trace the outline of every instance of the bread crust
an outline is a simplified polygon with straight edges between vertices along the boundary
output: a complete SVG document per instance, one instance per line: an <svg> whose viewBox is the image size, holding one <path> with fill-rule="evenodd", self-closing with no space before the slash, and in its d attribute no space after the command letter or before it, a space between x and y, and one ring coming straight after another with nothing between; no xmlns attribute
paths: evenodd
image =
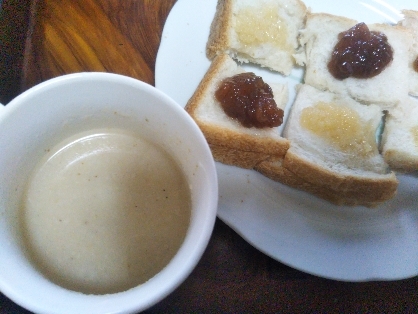
<svg viewBox="0 0 418 314"><path fill-rule="evenodd" d="M206 48L206 53L207 57L211 60L217 55L221 52L223 53L227 50L228 44L228 31L231 27L232 19L230 18L232 15L232 1L228 0L218 0L216 11L214 18L211 24L209 37Z"/></svg>
<svg viewBox="0 0 418 314"><path fill-rule="evenodd" d="M255 168L258 172L271 179L289 186L312 194L320 198L339 206L356 206L375 207L382 202L387 200L388 196L384 194L376 195L376 194L345 190L336 190L324 185L309 182L300 177L292 171L284 167L283 166L283 161L271 161L267 160L258 164Z"/></svg>
<svg viewBox="0 0 418 314"><path fill-rule="evenodd" d="M404 173L418 171L418 160L416 155L410 154L403 152L401 152L395 149L389 149L385 151L383 156L393 170Z"/></svg>
<svg viewBox="0 0 418 314"><path fill-rule="evenodd" d="M294 55L299 47L299 43L297 39L299 30L304 27L307 8L303 2L299 0L259 0L249 1L227 0L219 0L217 4L215 16L211 23L210 32L206 47L206 54L209 59L213 59L217 55L224 53L228 54L241 62L251 62L281 73L285 75L289 75L296 62L295 61ZM277 42L265 42L254 44L245 44L240 41L235 25L241 8L252 7L260 8L260 16L262 11L263 7L268 5L276 5L278 10L279 20L287 28L280 28L286 30L284 41L280 43L276 46Z"/></svg>
<svg viewBox="0 0 418 314"><path fill-rule="evenodd" d="M386 114L385 128L383 133L381 142L382 150L382 155L391 168L399 172L412 172L418 170L418 100L414 97L407 96L400 106Z"/></svg>
<svg viewBox="0 0 418 314"><path fill-rule="evenodd" d="M393 171L385 175L370 175L370 173L364 175L360 175L348 174L344 175L319 166L313 162L302 157L290 148L287 152L283 161L283 167L289 170L297 176L313 185L336 191L347 197L360 200L366 200L369 202L381 202L392 198L396 193L398 181Z"/></svg>
<svg viewBox="0 0 418 314"><path fill-rule="evenodd" d="M275 131L266 133L261 130L254 128L249 129L242 126L233 127L223 125L206 120L197 113L198 108L205 105L207 101L216 102L215 106L220 106L215 99L214 95L212 94L220 80L219 75L226 63L234 62L228 55L223 54L216 57L193 95L188 102L185 108L199 126L212 150L215 160L231 165L235 165L245 168L252 168L261 161L270 158L282 158L285 154L289 147L289 141L281 136L275 127ZM222 111L222 114L225 118L226 114ZM229 116L227 119L232 120ZM223 74L229 76L229 74Z"/></svg>
<svg viewBox="0 0 418 314"><path fill-rule="evenodd" d="M276 158L268 154L265 154L261 152L245 151L228 147L213 144L209 144L210 148L215 160L224 164L235 166L246 169L252 169L262 162L266 160L270 160L271 158ZM281 157L276 157L277 158Z"/></svg>

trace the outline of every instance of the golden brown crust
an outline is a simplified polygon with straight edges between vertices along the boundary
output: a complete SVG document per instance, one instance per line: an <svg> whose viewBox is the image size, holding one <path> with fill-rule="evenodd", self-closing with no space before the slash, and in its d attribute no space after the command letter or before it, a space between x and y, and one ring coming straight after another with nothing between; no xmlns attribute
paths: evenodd
<svg viewBox="0 0 418 314"><path fill-rule="evenodd" d="M228 36L228 29L230 29L231 18L229 18L232 14L232 0L218 0L215 16L211 24L209 37L206 48L206 54L209 59L213 59L219 52L223 52L228 46L229 39Z"/></svg>
<svg viewBox="0 0 418 314"><path fill-rule="evenodd" d="M416 157L412 155L410 156L406 153L401 152L395 149L389 149L385 151L383 156L385 160L393 170L394 170L405 173L410 172L416 171L418 168L418 161Z"/></svg>
<svg viewBox="0 0 418 314"><path fill-rule="evenodd" d="M272 156L261 152L244 151L218 145L209 144L210 148L215 160L224 164L235 166L247 169L253 169L256 165L265 160L272 158Z"/></svg>
<svg viewBox="0 0 418 314"><path fill-rule="evenodd" d="M355 204L350 200L343 199L341 194L317 185L313 185L298 177L294 173L283 167L278 163L268 161L264 161L257 165L254 170L256 170L265 176L275 181L282 183L286 185L309 193L326 200L334 204L339 205L357 205L358 203ZM367 206L369 205L366 201L363 205Z"/></svg>
<svg viewBox="0 0 418 314"><path fill-rule="evenodd" d="M229 58L227 54L222 54L213 60L209 68L190 99L189 100L184 109L195 119L195 111L200 104L205 94L208 87L211 82L216 76L219 71L219 67L224 63L227 58Z"/></svg>
<svg viewBox="0 0 418 314"><path fill-rule="evenodd" d="M303 158L296 154L290 149L283 160L283 166L297 176L313 185L337 191L346 197L361 200L366 200L369 202L381 202L392 198L396 193L398 182L394 173L392 172L388 174L374 177L365 177L350 175L340 175L335 172L319 166Z"/></svg>
<svg viewBox="0 0 418 314"><path fill-rule="evenodd" d="M267 160L260 163L254 169L267 177L273 180L289 186L312 194L318 197L328 201L336 205L357 206L361 205L368 207L374 207L386 200L386 197L382 198L376 198L376 195L367 194L357 194L352 191L342 191L336 190L316 184L313 184L299 177L294 173L288 169L283 167L281 162L272 162Z"/></svg>

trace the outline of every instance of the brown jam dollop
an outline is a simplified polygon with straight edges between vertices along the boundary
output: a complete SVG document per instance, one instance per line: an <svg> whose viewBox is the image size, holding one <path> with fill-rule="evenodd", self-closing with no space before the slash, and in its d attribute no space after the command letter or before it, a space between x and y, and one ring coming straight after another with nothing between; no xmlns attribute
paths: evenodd
<svg viewBox="0 0 418 314"><path fill-rule="evenodd" d="M328 64L328 68L331 74L337 79L342 80L349 77L360 78L370 78L380 74L393 59L393 52L392 48L388 42L386 35L380 32L370 31L366 24L359 23L347 31L341 33L338 35L339 40L335 47L330 61Z"/></svg>
<svg viewBox="0 0 418 314"><path fill-rule="evenodd" d="M283 122L284 113L282 109L278 108L273 96L272 88L263 81L261 77L257 76L251 72L247 72L223 79L215 93L215 97L221 104L226 114L230 117L238 120L244 126L249 128L252 127L260 128L280 126Z"/></svg>

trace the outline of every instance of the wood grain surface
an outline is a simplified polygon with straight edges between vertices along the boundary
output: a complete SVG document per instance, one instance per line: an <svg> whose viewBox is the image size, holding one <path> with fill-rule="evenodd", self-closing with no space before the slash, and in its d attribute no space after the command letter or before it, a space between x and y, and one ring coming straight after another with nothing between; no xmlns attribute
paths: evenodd
<svg viewBox="0 0 418 314"><path fill-rule="evenodd" d="M154 73L155 61L164 22L175 0L154 1L150 0L37 0L30 1L16 0L4 0L0 23L1 65L0 101L6 103L22 91L50 78L65 74L84 71L93 71L110 72L127 75L154 85Z"/></svg>
<svg viewBox="0 0 418 314"><path fill-rule="evenodd" d="M164 22L176 0L4 0L3 9L0 14L0 76L0 101L6 103L22 91L35 84L62 74L84 71L104 71L125 74L153 84L155 61ZM169 296L146 312L151 313L418 313L418 277L395 281L380 281L357 283L340 282L316 277L296 270L270 258L251 246L221 221L217 220L210 243L197 267L184 283ZM30 313L0 294L0 313Z"/></svg>

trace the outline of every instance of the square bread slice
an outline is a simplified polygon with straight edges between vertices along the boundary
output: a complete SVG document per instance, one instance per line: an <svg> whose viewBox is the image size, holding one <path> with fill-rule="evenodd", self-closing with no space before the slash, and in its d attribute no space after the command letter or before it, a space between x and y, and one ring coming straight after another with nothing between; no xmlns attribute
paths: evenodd
<svg viewBox="0 0 418 314"><path fill-rule="evenodd" d="M369 31L377 31L385 34L393 51L393 59L381 73L371 78L364 79L350 77L340 80L331 75L327 67L335 46L339 40L338 35L356 25L357 21L343 17L322 13L307 15L306 26L300 33L300 43L305 46L304 53L298 58L298 62L306 64L305 83L313 86L321 90L327 90L334 93L340 93L351 97L362 103L373 103L378 104L383 108L390 108L403 99L408 92L408 72L409 48L412 41L411 33L401 25L394 26L383 24L368 24Z"/></svg>
<svg viewBox="0 0 418 314"><path fill-rule="evenodd" d="M318 90L311 86L305 84L298 86L298 93L282 135L289 140L291 144L282 162L282 166L302 180L312 185L340 193L347 199L358 199L368 203L376 203L392 198L396 191L398 183L394 173L390 171L388 166L379 152L376 137L377 131L382 121L383 112L378 105L363 105L346 96Z"/></svg>
<svg viewBox="0 0 418 314"><path fill-rule="evenodd" d="M385 127L382 137L382 153L386 162L390 165L391 168L401 172L410 172L418 170L418 100L413 97L407 97L402 104L390 111L386 116Z"/></svg>
<svg viewBox="0 0 418 314"><path fill-rule="evenodd" d="M414 96L418 96L418 72L414 68L414 62L416 62L417 60L416 67L418 67L418 59L417 61L418 55L418 11L410 10L403 10L402 13L405 17L397 24L399 24L408 29L411 33L412 39L409 56L409 94Z"/></svg>
<svg viewBox="0 0 418 314"><path fill-rule="evenodd" d="M215 57L208 70L189 101L186 106L186 110L196 122L201 129L207 140L210 146L215 159L223 163L244 168L252 168L261 161L268 159L282 159L289 146L288 140L283 138L280 133L279 127L268 128L243 127L239 121L228 116L224 111L221 105L215 98L215 93L221 81L226 78L245 72L233 59L226 54L222 54ZM274 98L278 108L284 109L288 99L288 89L287 84L275 83L270 83Z"/></svg>
<svg viewBox="0 0 418 314"><path fill-rule="evenodd" d="M303 2L299 0L219 0L217 5L216 14L212 23L206 51L209 59L213 59L217 54L226 53L241 62L251 62L281 73L288 76L295 64L294 55L299 46L297 38L299 30L303 27L307 9Z"/></svg>

